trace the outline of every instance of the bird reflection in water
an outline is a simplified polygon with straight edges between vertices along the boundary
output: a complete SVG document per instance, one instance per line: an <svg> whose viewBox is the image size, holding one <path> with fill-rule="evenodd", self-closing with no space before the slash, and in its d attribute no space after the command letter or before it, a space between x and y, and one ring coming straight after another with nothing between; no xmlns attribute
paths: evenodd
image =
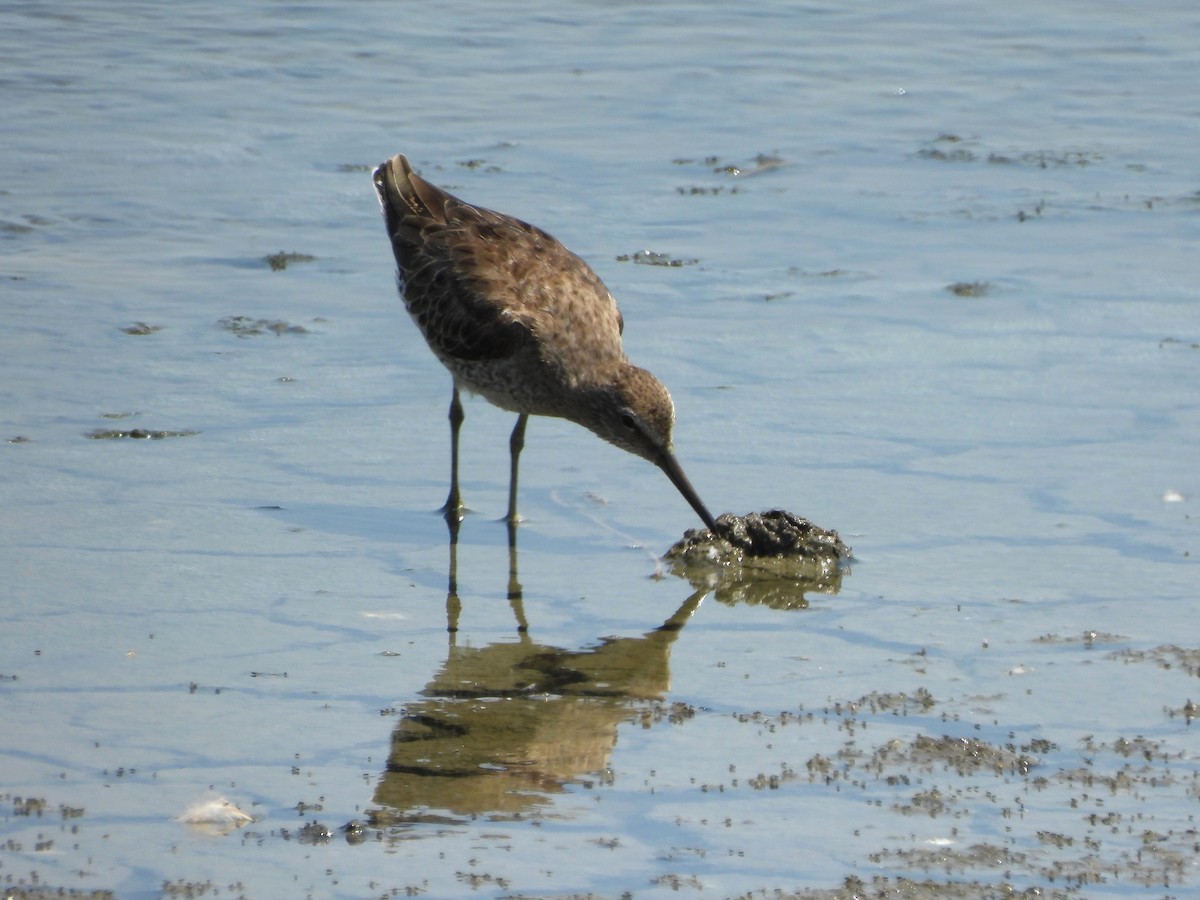
<svg viewBox="0 0 1200 900"><path fill-rule="evenodd" d="M588 649L569 650L538 643L531 638L522 605L522 591L517 572L516 524L509 523L509 599L518 625L518 640L479 647L459 647L455 639L461 604L456 584L457 517L447 516L450 532L450 558L447 609L450 640L447 661L421 693L423 699L406 705L392 736L387 768L376 788L370 820L377 828L432 821L452 822L479 815L505 817L533 813L550 803L552 796L606 768L620 724L656 714L653 702L663 699L669 687L669 653L678 633L699 605L707 589L696 591L662 624L639 637L604 638Z"/></svg>

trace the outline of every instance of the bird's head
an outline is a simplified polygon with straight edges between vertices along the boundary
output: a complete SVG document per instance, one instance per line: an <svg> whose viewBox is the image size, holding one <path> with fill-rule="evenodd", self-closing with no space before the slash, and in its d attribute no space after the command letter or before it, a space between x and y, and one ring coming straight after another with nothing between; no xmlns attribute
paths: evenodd
<svg viewBox="0 0 1200 900"><path fill-rule="evenodd" d="M591 394L586 416L576 420L605 440L627 451L650 461L664 471L709 528L716 531L715 520L700 499L674 456L672 438L675 416L674 404L666 387L650 372L627 363L617 375Z"/></svg>

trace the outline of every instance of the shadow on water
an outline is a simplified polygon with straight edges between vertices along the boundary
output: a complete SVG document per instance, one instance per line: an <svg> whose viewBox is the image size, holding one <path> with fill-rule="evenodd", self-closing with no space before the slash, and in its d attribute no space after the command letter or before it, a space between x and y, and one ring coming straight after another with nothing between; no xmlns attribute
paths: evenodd
<svg viewBox="0 0 1200 900"><path fill-rule="evenodd" d="M446 662L421 693L423 698L407 705L392 735L387 767L378 784L368 816L375 827L458 820L477 815L515 815L534 812L586 774L604 770L617 739L618 725L651 714L649 704L663 699L669 688L669 653L676 638L709 589L696 590L666 621L639 637L604 638L588 649L568 650L539 643L531 637L523 606L517 563L516 526L509 524L509 599L517 624L518 640L479 647L459 647L456 638L461 605L456 582L458 521L449 515L450 536L447 605L449 644Z"/></svg>

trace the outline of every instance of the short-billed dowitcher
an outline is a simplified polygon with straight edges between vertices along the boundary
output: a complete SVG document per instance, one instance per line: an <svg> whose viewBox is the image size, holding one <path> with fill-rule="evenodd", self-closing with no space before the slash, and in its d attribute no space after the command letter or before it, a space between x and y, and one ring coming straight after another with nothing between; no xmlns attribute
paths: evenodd
<svg viewBox="0 0 1200 900"><path fill-rule="evenodd" d="M555 416L574 421L621 448L649 460L663 470L711 530L717 526L673 455L674 404L666 388L653 374L628 362L622 347L623 318L614 299L592 268L549 234L515 218L466 203L417 176L402 154L377 167L373 176L398 268L398 283L408 311L433 351L454 377L451 407L451 486L445 509L448 518L461 516L462 505L458 482L458 437L463 418L460 389L479 394L498 407L519 414L510 439L511 464L508 521L517 521L518 463L529 415Z"/></svg>

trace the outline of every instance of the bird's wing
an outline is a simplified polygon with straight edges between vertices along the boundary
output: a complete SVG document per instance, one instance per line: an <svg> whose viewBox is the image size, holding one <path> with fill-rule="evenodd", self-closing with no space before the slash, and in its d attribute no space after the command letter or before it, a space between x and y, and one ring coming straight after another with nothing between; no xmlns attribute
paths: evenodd
<svg viewBox="0 0 1200 900"><path fill-rule="evenodd" d="M384 209L407 307L435 351L462 360L499 359L516 353L535 337L582 326L571 319L569 297L590 299L580 305L599 313L601 327L624 327L614 300L589 266L549 234L516 218L469 204L417 176L400 155L377 169L374 180Z"/></svg>

